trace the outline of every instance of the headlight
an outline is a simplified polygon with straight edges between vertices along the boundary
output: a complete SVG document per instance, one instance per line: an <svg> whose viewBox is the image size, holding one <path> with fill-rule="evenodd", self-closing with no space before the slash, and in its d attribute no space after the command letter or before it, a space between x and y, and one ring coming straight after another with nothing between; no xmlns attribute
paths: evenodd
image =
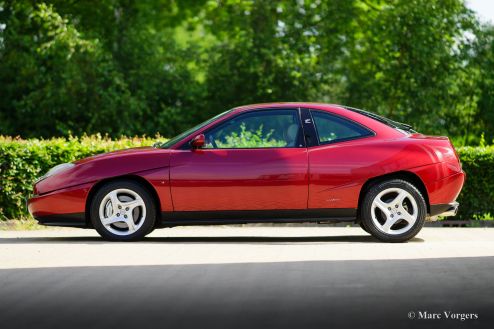
<svg viewBox="0 0 494 329"><path fill-rule="evenodd" d="M60 164L52 168L44 175L40 177L36 180L36 183L44 179L54 175L58 173L66 170L76 165L72 163L62 163L64 164Z"/></svg>

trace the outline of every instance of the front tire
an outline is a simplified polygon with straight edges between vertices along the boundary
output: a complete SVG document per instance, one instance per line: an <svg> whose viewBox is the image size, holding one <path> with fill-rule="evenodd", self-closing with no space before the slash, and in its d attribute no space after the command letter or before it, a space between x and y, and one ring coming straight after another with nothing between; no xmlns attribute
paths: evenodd
<svg viewBox="0 0 494 329"><path fill-rule="evenodd" d="M90 207L90 216L93 226L102 237L108 240L117 241L133 241L142 239L153 230L156 218L156 207L148 190L136 182L129 180L120 180L105 184L99 189L92 200Z"/></svg>
<svg viewBox="0 0 494 329"><path fill-rule="evenodd" d="M368 229L364 224L364 223L362 220L358 222L359 225L366 233L370 233Z"/></svg>
<svg viewBox="0 0 494 329"><path fill-rule="evenodd" d="M376 238L384 242L403 242L409 240L418 234L422 228L426 218L427 210L426 204L424 198L418 189L413 185L406 181L398 179L393 179L373 185L366 194L362 205L361 216L363 222L363 226L368 229L369 233Z"/></svg>

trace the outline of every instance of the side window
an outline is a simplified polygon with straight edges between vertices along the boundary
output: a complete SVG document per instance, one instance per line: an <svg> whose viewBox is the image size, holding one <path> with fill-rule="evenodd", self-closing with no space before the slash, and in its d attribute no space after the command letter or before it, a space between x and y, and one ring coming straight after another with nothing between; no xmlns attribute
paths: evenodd
<svg viewBox="0 0 494 329"><path fill-rule="evenodd" d="M358 138L372 135L372 132L356 123L342 118L338 116L316 111L311 111L316 128L320 144L331 143L329 142L339 141Z"/></svg>
<svg viewBox="0 0 494 329"><path fill-rule="evenodd" d="M260 110L239 115L225 122L205 133L206 141L205 148L221 149L242 148L259 148L302 147L298 110Z"/></svg>

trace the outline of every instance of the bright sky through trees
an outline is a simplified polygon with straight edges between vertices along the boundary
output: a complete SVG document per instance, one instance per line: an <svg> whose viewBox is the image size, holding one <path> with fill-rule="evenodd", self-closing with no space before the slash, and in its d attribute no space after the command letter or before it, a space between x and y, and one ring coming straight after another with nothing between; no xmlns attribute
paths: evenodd
<svg viewBox="0 0 494 329"><path fill-rule="evenodd" d="M483 21L486 20L491 21L489 22L494 23L494 0L469 0L466 2L468 7L475 11L478 15Z"/></svg>

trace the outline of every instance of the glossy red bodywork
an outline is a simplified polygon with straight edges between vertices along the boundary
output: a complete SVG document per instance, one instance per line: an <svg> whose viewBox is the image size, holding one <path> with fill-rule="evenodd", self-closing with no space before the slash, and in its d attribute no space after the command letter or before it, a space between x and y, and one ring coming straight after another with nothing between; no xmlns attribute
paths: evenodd
<svg viewBox="0 0 494 329"><path fill-rule="evenodd" d="M366 182L373 178L398 172L405 172L415 175L424 183L430 205L446 204L455 200L461 190L465 178L453 147L447 138L404 133L367 117L335 105L304 103L279 103L254 105L236 108L225 116L206 126L170 149L150 148L132 149L94 156L76 162L74 167L38 182L34 188L35 196L29 200L29 211L36 217L86 212L87 199L99 183L119 177L132 177L148 184L156 194L161 212L243 210L358 208L360 190ZM361 124L373 131L375 135L359 139L305 148L227 149L179 149L186 143L209 128L241 112L260 108L305 108L326 111L348 118Z"/></svg>
<svg viewBox="0 0 494 329"><path fill-rule="evenodd" d="M174 209L176 211L250 210L283 209L305 209L307 205L308 183L308 165L307 148L291 148L283 149L249 149L249 156L244 155L246 150L238 149L197 150L193 151L183 150L176 150L171 157L170 178Z"/></svg>

